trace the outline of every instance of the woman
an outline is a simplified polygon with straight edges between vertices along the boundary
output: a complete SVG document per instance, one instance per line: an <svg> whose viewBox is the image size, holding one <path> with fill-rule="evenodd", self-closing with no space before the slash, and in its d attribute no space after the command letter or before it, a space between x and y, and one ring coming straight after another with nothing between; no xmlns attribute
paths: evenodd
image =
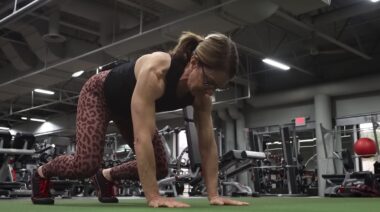
<svg viewBox="0 0 380 212"><path fill-rule="evenodd" d="M69 155L61 156L38 168L32 180L33 193L32 200L34 204L53 204L54 200L49 192L49 178L55 176L72 179L89 177L95 175L93 179L98 190L98 199L102 202L118 202L112 191L113 182L123 179L140 180L149 206L154 207L189 207L189 205L175 200L159 196L157 180L166 177L168 168L164 148L157 133L155 122L155 113L183 108L192 104L194 108L194 117L200 142L199 147L202 160L202 168L208 193L209 204L218 205L246 205L247 203L219 197L217 190L218 168L218 161L216 144L214 140L212 119L211 115L212 109L211 97L215 89L223 88L236 73L238 62L238 54L235 44L229 38L222 34L213 34L203 37L190 32L184 32L180 38L176 47L168 53L158 52L144 55L134 61L118 66L110 71L101 72L88 80L82 89L78 102L77 119L77 143L75 155ZM109 169L99 170L104 148L104 139L108 122L113 119L124 138L134 151L137 159Z"/></svg>

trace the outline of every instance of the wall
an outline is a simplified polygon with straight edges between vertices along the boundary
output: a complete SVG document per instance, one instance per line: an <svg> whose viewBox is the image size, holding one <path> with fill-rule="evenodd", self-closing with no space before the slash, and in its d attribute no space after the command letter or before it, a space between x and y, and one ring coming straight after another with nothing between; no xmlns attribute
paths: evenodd
<svg viewBox="0 0 380 212"><path fill-rule="evenodd" d="M264 108L260 109L255 109L249 106L245 108L244 113L246 116L246 127L251 128L276 125L287 124L292 123L292 120L296 117L302 116L310 118L310 122L315 120L314 109L314 105L310 103L305 103L303 104L296 105L277 107L273 107L268 109Z"/></svg>
<svg viewBox="0 0 380 212"><path fill-rule="evenodd" d="M252 107L248 106L245 108L244 113L246 116L246 127L253 128L259 127L276 125L287 124L291 123L294 118L298 116L302 116L309 117L309 121L315 121L314 103L306 102L308 103L301 103L296 105L292 105L280 106L268 108L262 108L256 109ZM380 113L380 93L369 93L371 94L340 97L332 99L333 105L333 110L334 112L333 117L336 118L365 115L376 113Z"/></svg>
<svg viewBox="0 0 380 212"><path fill-rule="evenodd" d="M335 104L335 109L336 117L343 117L355 115L366 114L376 113L380 113L380 95L379 93L375 93L371 95L368 95L356 96L349 98L342 98L336 99Z"/></svg>

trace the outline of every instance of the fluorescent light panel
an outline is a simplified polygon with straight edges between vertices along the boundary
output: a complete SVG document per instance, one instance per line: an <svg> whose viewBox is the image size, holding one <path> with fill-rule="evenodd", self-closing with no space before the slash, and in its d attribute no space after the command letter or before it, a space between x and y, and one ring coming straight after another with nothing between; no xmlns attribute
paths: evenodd
<svg viewBox="0 0 380 212"><path fill-rule="evenodd" d="M269 58L266 58L262 60L263 62L275 67L283 70L289 70L290 68L289 66L274 60Z"/></svg>
<svg viewBox="0 0 380 212"><path fill-rule="evenodd" d="M300 138L299 143L308 142L312 142L316 141L316 138L311 138L313 139L301 139Z"/></svg>
<svg viewBox="0 0 380 212"><path fill-rule="evenodd" d="M42 119L34 118L30 118L31 121L40 122L46 122L46 120Z"/></svg>
<svg viewBox="0 0 380 212"><path fill-rule="evenodd" d="M41 89L37 89L39 88L33 90L35 91L35 92L49 95L54 95L55 93L55 92L47 90Z"/></svg>
<svg viewBox="0 0 380 212"><path fill-rule="evenodd" d="M21 117L22 120L28 120L28 118L26 117Z"/></svg>
<svg viewBox="0 0 380 212"><path fill-rule="evenodd" d="M72 77L75 78L81 76L84 72L84 70L79 70L81 71L78 71L72 74Z"/></svg>

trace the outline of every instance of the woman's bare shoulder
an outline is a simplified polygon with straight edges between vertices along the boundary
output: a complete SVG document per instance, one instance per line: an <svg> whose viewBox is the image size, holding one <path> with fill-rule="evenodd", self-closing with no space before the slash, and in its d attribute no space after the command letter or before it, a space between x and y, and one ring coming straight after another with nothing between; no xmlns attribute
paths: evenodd
<svg viewBox="0 0 380 212"><path fill-rule="evenodd" d="M162 65L166 66L170 64L171 58L170 54L163 52L158 51L152 53L143 55L137 59L136 63L144 63L158 65Z"/></svg>
<svg viewBox="0 0 380 212"><path fill-rule="evenodd" d="M152 52L154 53L146 54L137 59L135 66L135 74L137 79L141 72L141 71L146 72L154 73L160 78L165 76L168 69L169 69L171 61L171 57L168 53L162 52Z"/></svg>

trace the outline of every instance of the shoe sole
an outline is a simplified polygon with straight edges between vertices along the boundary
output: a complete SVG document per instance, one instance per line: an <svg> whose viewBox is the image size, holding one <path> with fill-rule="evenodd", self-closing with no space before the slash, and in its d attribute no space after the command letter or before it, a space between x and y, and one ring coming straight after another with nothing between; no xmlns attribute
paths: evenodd
<svg viewBox="0 0 380 212"><path fill-rule="evenodd" d="M54 200L50 198L32 198L33 205L34 204L48 205L52 205L54 204Z"/></svg>

